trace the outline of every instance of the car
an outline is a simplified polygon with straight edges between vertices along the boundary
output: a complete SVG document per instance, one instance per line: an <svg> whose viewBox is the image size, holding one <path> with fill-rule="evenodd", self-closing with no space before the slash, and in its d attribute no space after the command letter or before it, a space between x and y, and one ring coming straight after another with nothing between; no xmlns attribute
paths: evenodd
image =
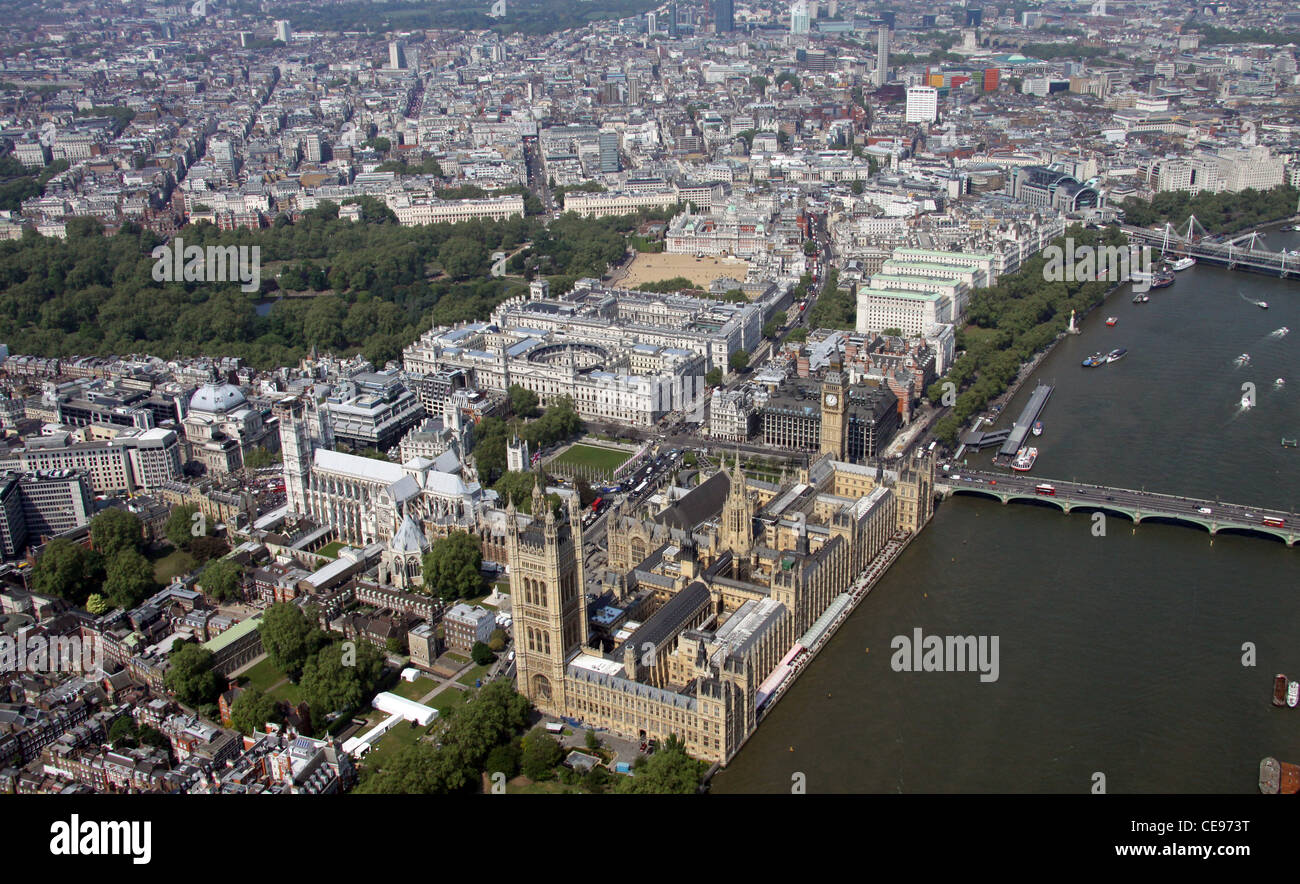
<svg viewBox="0 0 1300 884"><path fill-rule="evenodd" d="M998 484L997 480L989 480L989 484L993 485L997 485Z"/></svg>
<svg viewBox="0 0 1300 884"><path fill-rule="evenodd" d="M1203 514L1211 514L1212 512L1211 508L1205 507L1198 507L1196 512Z"/></svg>

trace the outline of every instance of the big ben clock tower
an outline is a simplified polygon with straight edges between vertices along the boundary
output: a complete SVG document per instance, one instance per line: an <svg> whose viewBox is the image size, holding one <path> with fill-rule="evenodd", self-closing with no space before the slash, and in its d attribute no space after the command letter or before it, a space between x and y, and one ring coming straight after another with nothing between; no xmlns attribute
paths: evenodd
<svg viewBox="0 0 1300 884"><path fill-rule="evenodd" d="M821 438L820 453L829 454L836 460L843 460L845 456L847 423L846 419L847 405L847 390L842 374L837 371L829 371L823 380L821 399Z"/></svg>

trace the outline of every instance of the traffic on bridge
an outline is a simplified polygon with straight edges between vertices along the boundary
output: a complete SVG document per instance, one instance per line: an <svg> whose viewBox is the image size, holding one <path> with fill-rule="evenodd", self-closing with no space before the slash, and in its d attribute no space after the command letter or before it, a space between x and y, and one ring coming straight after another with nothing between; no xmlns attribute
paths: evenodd
<svg viewBox="0 0 1300 884"><path fill-rule="evenodd" d="M1136 523L1151 519L1182 522L1203 527L1212 535L1224 530L1245 531L1276 537L1293 547L1299 539L1296 531L1297 521L1294 513L1239 504L1203 500L1140 490L1125 489L1054 479L1038 479L1012 474L976 471L955 467L936 479L937 490L944 495L960 492L981 494L997 498L1005 503L1015 500L1036 500L1051 504L1066 512L1078 509L1113 512L1130 518Z"/></svg>

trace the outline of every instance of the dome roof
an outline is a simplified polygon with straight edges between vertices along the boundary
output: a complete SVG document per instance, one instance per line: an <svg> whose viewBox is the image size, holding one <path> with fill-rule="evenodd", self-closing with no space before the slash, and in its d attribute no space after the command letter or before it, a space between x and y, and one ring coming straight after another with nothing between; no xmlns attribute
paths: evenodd
<svg viewBox="0 0 1300 884"><path fill-rule="evenodd" d="M192 396L189 405L192 411L215 413L224 413L244 404L246 400L239 388L230 384L214 384L208 383L201 386Z"/></svg>

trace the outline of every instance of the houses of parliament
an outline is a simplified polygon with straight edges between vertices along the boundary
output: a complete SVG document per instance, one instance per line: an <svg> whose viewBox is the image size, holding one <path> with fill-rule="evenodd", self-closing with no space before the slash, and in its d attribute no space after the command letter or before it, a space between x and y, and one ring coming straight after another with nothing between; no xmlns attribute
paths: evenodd
<svg viewBox="0 0 1300 884"><path fill-rule="evenodd" d="M933 508L933 461L928 455L914 454L893 471L841 461L844 427L833 420L843 401L832 376L823 387L823 451L795 475L775 484L746 476L737 458L659 513L619 505L608 515L608 574L614 575L613 603L598 612L588 612L581 514L574 498L563 516L535 499L532 519L508 508L507 529L519 689L543 712L644 742L679 735L691 756L726 765L756 728L758 688L786 654L891 540L921 530Z"/></svg>

